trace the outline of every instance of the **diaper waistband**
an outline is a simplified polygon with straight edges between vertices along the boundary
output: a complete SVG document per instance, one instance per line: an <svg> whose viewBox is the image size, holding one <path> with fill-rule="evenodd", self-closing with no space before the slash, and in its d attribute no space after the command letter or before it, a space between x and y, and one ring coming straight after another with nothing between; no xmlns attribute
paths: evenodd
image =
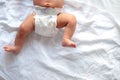
<svg viewBox="0 0 120 80"><path fill-rule="evenodd" d="M60 13L61 12L61 8L51 8L43 7L35 5L34 8L34 13L37 15L56 15Z"/></svg>

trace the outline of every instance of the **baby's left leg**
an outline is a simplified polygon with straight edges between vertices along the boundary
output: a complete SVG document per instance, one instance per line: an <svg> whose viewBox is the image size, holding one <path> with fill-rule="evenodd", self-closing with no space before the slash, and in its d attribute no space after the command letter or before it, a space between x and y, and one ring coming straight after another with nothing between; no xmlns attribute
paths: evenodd
<svg viewBox="0 0 120 80"><path fill-rule="evenodd" d="M76 48L76 43L71 40L72 37L75 31L76 25L76 17L74 15L66 13L62 13L58 15L57 20L57 28L61 28L65 27L65 29L62 41L62 46L67 47L72 47Z"/></svg>
<svg viewBox="0 0 120 80"><path fill-rule="evenodd" d="M24 22L23 20L23 22L20 26L16 36L15 40L14 44L15 43L14 45L8 45L4 46L5 51L9 52L13 52L14 54L18 54L22 47L25 42L26 39L29 34L34 31L34 14L30 14L25 20Z"/></svg>

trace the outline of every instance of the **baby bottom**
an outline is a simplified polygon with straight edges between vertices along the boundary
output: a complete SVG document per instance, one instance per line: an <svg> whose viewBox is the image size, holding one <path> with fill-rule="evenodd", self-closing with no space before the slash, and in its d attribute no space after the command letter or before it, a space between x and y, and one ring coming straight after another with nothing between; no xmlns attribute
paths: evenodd
<svg viewBox="0 0 120 80"><path fill-rule="evenodd" d="M57 24L57 15L36 15L34 16L35 20L35 32L40 35L42 36L51 37L55 35L57 33L58 29L56 28Z"/></svg>

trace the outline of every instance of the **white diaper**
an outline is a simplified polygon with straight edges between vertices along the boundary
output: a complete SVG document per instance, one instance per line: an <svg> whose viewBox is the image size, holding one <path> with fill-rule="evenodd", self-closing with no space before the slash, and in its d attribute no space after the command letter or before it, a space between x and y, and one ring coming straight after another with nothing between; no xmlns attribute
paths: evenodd
<svg viewBox="0 0 120 80"><path fill-rule="evenodd" d="M34 15L35 21L35 32L40 35L48 37L52 37L53 36L57 33L58 29L56 28L57 24L57 14L58 14L62 11L60 9L56 8L52 9L54 8L48 8L39 6L35 6L35 11L34 9L35 17Z"/></svg>

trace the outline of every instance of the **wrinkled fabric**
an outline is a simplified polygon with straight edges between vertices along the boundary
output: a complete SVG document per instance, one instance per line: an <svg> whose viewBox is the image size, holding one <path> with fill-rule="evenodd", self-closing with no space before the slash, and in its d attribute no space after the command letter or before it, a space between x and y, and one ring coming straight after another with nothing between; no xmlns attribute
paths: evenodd
<svg viewBox="0 0 120 80"><path fill-rule="evenodd" d="M65 29L60 29L56 36L52 38L44 37L40 36L34 32L29 35L21 51L18 55L15 55L11 53L5 52L3 48L5 44L6 45L13 45L17 30L18 31L19 26L29 13L32 13L33 9L33 7L32 0L1 0L0 3L0 80L54 80L120 80L120 75L119 77L120 71L120 27L113 16L112 16L107 12L98 8L97 9L94 5L90 5L86 2L82 2L79 0L65 0L65 5L63 11L64 12L68 12L76 16L77 20L77 24L75 33L73 36L72 40L77 43L77 48L73 48L63 47L61 45L61 41L64 30Z"/></svg>

